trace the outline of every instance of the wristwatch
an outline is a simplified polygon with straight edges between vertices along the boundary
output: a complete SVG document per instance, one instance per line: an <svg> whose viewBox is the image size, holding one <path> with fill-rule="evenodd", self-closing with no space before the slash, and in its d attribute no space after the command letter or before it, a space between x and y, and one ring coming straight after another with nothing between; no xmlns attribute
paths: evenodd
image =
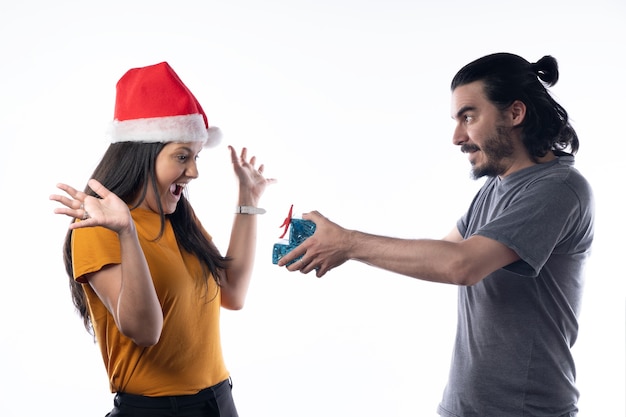
<svg viewBox="0 0 626 417"><path fill-rule="evenodd" d="M253 206L244 206L241 205L236 207L236 209L235 213L238 214L262 214L266 213L266 210L262 208L258 208Z"/></svg>

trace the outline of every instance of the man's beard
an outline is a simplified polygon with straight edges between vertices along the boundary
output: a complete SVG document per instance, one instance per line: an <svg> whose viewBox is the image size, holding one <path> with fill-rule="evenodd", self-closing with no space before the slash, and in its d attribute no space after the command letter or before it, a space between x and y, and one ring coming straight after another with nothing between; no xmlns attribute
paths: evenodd
<svg viewBox="0 0 626 417"><path fill-rule="evenodd" d="M496 130L493 135L485 140L483 146L480 148L474 145L462 145L461 151L466 152L474 150L481 150L486 158L486 162L482 165L473 165L471 173L473 179L478 179L484 176L494 177L506 173L507 166L503 163L503 159L509 157L514 153L514 149L510 133L511 129L503 126L496 126Z"/></svg>

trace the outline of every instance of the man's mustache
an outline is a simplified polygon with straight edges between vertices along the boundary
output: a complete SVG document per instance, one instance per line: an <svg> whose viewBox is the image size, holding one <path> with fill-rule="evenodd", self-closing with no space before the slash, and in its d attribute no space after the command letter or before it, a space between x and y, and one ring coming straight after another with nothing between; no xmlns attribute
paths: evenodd
<svg viewBox="0 0 626 417"><path fill-rule="evenodd" d="M461 152L466 153L478 151L481 149L477 146L472 144L466 144L468 143L464 144L460 147Z"/></svg>

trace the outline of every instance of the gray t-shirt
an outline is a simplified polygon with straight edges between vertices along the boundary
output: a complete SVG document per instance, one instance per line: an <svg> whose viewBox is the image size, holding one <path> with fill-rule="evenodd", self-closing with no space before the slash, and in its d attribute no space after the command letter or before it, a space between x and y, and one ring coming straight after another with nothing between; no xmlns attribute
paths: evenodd
<svg viewBox="0 0 626 417"><path fill-rule="evenodd" d="M438 412L445 417L499 417L560 416L577 411L578 391L575 386L575 366L570 350L576 339L583 284L583 266L589 254L593 236L593 198L589 184L573 166L574 157L566 154L553 161L521 170L503 178L490 178L476 195L467 213L458 221L458 228L464 238L477 234L500 242L515 251L521 260L491 274L475 285L458 289L458 326L449 379Z"/></svg>

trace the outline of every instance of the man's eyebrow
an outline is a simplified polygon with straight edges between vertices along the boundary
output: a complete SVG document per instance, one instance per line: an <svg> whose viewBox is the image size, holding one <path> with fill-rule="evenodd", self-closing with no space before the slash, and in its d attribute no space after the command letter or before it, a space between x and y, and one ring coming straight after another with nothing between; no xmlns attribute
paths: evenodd
<svg viewBox="0 0 626 417"><path fill-rule="evenodd" d="M463 114L469 111L473 111L477 109L476 108L475 106L466 105L466 106L461 107L453 117L453 119L457 119L461 117Z"/></svg>

